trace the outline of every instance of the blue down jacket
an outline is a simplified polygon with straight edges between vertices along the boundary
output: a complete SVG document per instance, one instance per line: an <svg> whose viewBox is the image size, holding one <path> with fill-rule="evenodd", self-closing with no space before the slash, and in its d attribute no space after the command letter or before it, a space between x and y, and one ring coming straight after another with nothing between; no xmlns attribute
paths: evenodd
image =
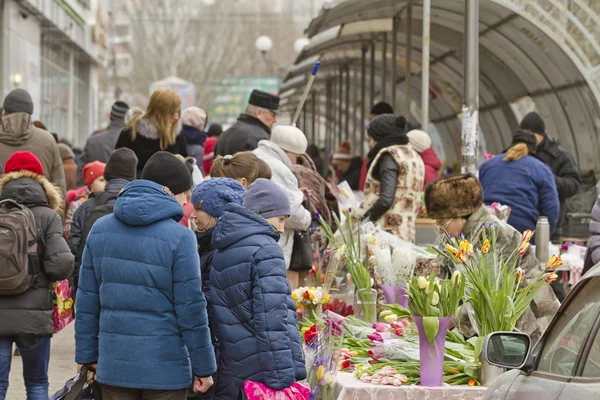
<svg viewBox="0 0 600 400"><path fill-rule="evenodd" d="M233 375L236 386L241 387L246 380L261 382L273 389L282 389L290 386L296 380L305 379L306 373L297 325L296 308L286 276L286 269L282 251L278 244L279 235L272 226L259 216L238 204L229 204L218 221L213 233L212 243L216 251L213 257L210 282L213 307L220 328L221 338L227 364Z"/></svg>
<svg viewBox="0 0 600 400"><path fill-rule="evenodd" d="M210 337L205 299L201 289L200 265L195 235L189 230L178 224L184 212L178 202L165 191L163 186L144 180L137 180L127 185L118 197L113 214L101 218L94 224L86 242L81 265L75 329L76 349L76 360L78 364L98 363L97 380L103 384L127 388L165 390L178 390L190 387L193 375L203 377L213 374L217 370Z"/></svg>

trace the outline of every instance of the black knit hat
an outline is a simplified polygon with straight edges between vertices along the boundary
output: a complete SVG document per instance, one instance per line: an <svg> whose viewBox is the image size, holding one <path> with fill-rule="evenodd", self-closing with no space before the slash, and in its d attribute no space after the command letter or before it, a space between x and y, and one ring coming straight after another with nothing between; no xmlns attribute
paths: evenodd
<svg viewBox="0 0 600 400"><path fill-rule="evenodd" d="M122 101L116 101L111 108L110 119L112 121L118 120L123 121L129 108L130 108L128 104Z"/></svg>
<svg viewBox="0 0 600 400"><path fill-rule="evenodd" d="M370 113L372 115L392 114L395 112L394 111L391 105L385 102L379 102L372 107Z"/></svg>
<svg viewBox="0 0 600 400"><path fill-rule="evenodd" d="M120 148L113 151L107 162L104 172L104 177L107 182L113 179L123 179L128 181L132 181L136 179L136 175L138 160L137 156L131 149L125 148Z"/></svg>
<svg viewBox="0 0 600 400"><path fill-rule="evenodd" d="M520 124L519 128L526 130L545 136L547 135L545 122L537 112L529 112L523 119Z"/></svg>
<svg viewBox="0 0 600 400"><path fill-rule="evenodd" d="M149 180L164 186L168 187L171 192L175 195L187 192L191 189L193 185L192 176L187 166L174 155L168 152L163 151L159 151L150 158L143 169L142 174L142 179Z"/></svg>
<svg viewBox="0 0 600 400"><path fill-rule="evenodd" d="M406 135L407 120L403 117L392 114L384 114L379 116L369 123L367 131L368 135L376 141L380 141L386 137L393 136Z"/></svg>

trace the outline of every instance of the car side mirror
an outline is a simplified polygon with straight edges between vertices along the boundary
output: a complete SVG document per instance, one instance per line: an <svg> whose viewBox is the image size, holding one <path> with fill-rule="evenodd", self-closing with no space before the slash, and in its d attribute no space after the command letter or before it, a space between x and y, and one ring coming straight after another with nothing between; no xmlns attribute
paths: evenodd
<svg viewBox="0 0 600 400"><path fill-rule="evenodd" d="M530 369L533 365L533 358L531 355L531 340L528 334L516 332L496 332L489 335L485 338L482 350L482 356L485 361L491 365L503 368L512 369Z"/></svg>

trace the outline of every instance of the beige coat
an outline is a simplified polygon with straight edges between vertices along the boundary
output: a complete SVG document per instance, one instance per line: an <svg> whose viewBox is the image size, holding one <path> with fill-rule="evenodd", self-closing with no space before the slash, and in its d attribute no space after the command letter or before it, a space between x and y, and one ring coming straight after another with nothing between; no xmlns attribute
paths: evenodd
<svg viewBox="0 0 600 400"><path fill-rule="evenodd" d="M56 185L61 189L63 199L66 192L66 184L63 166L58 146L52 135L48 132L38 128L33 125L31 116L25 113L13 113L3 117L0 127L0 160L4 163L13 154L18 151L28 151L34 154L40 161L43 167L45 177L51 182Z"/></svg>

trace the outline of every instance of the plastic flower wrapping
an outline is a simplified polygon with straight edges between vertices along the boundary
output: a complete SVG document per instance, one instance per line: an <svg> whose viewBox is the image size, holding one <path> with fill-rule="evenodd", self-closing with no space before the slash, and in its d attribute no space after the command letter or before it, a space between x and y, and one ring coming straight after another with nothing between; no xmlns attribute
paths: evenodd
<svg viewBox="0 0 600 400"><path fill-rule="evenodd" d="M490 214L495 216L499 219L504 222L507 222L511 213L511 207L497 202L493 202L488 208L490 212Z"/></svg>
<svg viewBox="0 0 600 400"><path fill-rule="evenodd" d="M59 332L74 320L73 315L73 308L72 289L67 279L53 284L54 306L53 314L54 324L54 332L55 334Z"/></svg>
<svg viewBox="0 0 600 400"><path fill-rule="evenodd" d="M395 286L404 285L412 279L417 258L433 258L432 254L426 251L426 249L411 243L403 240L396 236L384 231L370 222L363 226L364 237L370 253L375 261L375 272L379 277L383 284Z"/></svg>
<svg viewBox="0 0 600 400"><path fill-rule="evenodd" d="M323 287L319 286L320 287L301 287L293 291L291 295L296 304L297 309L297 313L299 317L299 324L305 326L314 324L320 317L322 306L330 302L330 296L325 291Z"/></svg>

